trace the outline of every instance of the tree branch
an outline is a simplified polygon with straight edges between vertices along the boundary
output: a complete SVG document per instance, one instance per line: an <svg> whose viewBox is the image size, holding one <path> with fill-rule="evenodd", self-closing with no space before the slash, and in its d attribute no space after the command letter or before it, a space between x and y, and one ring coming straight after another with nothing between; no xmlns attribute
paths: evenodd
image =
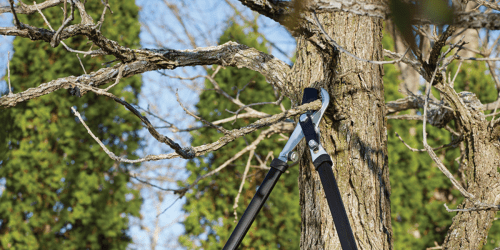
<svg viewBox="0 0 500 250"><path fill-rule="evenodd" d="M123 52L121 58L127 58L133 55L134 61L125 64L123 71L123 77L128 77L148 71L163 69L173 69L177 67L218 64L225 66L234 66L240 68L244 67L259 72L265 76L267 81L272 84L285 94L293 91L287 82L286 77L290 69L289 65L271 56L252 48L233 42L228 42L222 45L191 50L177 50L157 49L151 50L145 49L133 50L114 44L120 47L120 53ZM108 83L116 78L119 72L119 65L115 65L114 67L101 69L88 75L78 77L72 76L58 79L10 96L6 96L0 97L0 107L10 107L14 106L18 103L44 95L48 94L60 88L67 87L71 84L80 83L90 85L97 87ZM87 91L82 91L83 96ZM63 31L60 37L64 37Z"/></svg>
<svg viewBox="0 0 500 250"><path fill-rule="evenodd" d="M158 133L152 126L147 119L141 115L138 111L129 104L104 90L81 84L75 84L83 90L91 91L97 94L107 96L113 99L126 107L142 120L146 125L151 134L159 141L167 144L177 152L173 153L156 155L147 155L146 157L134 160L118 157L112 153L108 154L113 160L116 160L129 163L136 163L181 157L185 159L190 159L217 150L238 138L264 127L271 126L268 130L274 133L281 132L280 127L272 126L292 116L294 116L310 110L318 110L321 106L321 101L319 100L306 104L266 118L261 119L245 127L237 129L233 129L213 143L203 145L195 147L182 148L174 142L168 143L168 138ZM99 142L100 141L93 136L94 139Z"/></svg>
<svg viewBox="0 0 500 250"><path fill-rule="evenodd" d="M24 3L21 1L19 1L19 6L17 6L13 9L19 14L32 14L36 12L37 10L35 6L33 5L28 5ZM38 4L37 4L40 9L44 9L56 6L64 2L64 0L47 0L42 3ZM10 6L2 6L4 7L0 7L0 14L11 12Z"/></svg>

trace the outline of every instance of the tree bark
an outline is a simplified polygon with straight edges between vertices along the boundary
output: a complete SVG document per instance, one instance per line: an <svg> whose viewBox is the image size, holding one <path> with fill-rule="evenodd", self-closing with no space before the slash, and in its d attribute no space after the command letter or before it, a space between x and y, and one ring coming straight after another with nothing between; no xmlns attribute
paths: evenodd
<svg viewBox="0 0 500 250"><path fill-rule="evenodd" d="M466 133L467 149L467 163L465 167L465 178L467 191L475 195L478 200L484 203L491 204L500 204L500 175L497 170L500 166L500 146L497 138L491 136L492 128L488 126L489 122L484 119L484 115L478 113L475 118L482 117L481 121L476 121L472 123L472 129ZM454 218L443 245L443 249L458 250L481 249L486 243L488 233L497 212L495 211L472 211L470 212L459 212ZM473 207L473 203L466 199L458 208L468 208Z"/></svg>
<svg viewBox="0 0 500 250"><path fill-rule="evenodd" d="M300 90L307 86L322 87L328 90L331 98L330 105L320 126L322 144L331 157L334 163L333 169L352 228L359 249L392 249L393 242L390 211L390 191L387 149L386 145L387 141L383 84L382 80L383 70L382 66L358 61L346 55L316 46L312 41L319 40L304 35L297 38L297 59L292 71L290 80ZM319 177L311 162L310 154L304 151L300 166L299 182L302 219L301 249L341 249L340 243ZM379 19L342 13L325 13L318 16L327 33L342 46L356 55L365 59L382 60L382 23ZM295 100L300 100L298 95Z"/></svg>

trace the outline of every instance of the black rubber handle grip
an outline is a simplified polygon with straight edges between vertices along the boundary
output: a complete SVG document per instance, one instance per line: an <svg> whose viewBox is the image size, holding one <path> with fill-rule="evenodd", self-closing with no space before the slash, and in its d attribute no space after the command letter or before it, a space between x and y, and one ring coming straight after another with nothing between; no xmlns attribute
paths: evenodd
<svg viewBox="0 0 500 250"><path fill-rule="evenodd" d="M343 204L339 189L334 175L332 171L332 162L329 156L327 161L325 157L320 160L321 156L316 159L315 164L314 164L319 174L322 184L329 206L335 225L340 242L343 250L357 250L356 242L349 222L345 208Z"/></svg>

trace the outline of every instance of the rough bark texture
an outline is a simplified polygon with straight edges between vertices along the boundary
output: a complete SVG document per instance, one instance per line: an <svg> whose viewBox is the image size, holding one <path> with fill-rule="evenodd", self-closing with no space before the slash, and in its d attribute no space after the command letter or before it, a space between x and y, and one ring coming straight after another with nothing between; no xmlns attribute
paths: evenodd
<svg viewBox="0 0 500 250"><path fill-rule="evenodd" d="M467 142L467 164L465 167L465 175L466 189L484 203L491 204L500 204L500 175L497 170L500 166L500 146L497 137L492 142L492 128L488 126L489 122L485 120L472 122L472 129L466 134ZM471 212L459 212L454 218L443 245L443 249L458 250L481 249L486 243L488 232L496 215L496 211L473 211ZM466 208L473 207L473 204L466 199L459 208ZM475 118L479 116L483 116L479 114Z"/></svg>
<svg viewBox="0 0 500 250"><path fill-rule="evenodd" d="M335 162L333 168L359 249L392 249L392 230L390 216L390 190L386 140L386 123L384 117L384 96L382 78L383 70L381 66L357 61L343 54L339 55L330 51L325 51L314 45L306 37L298 37L297 42L297 59L290 81L296 84L298 90L311 85L327 89L332 100L320 127L322 144ZM302 219L301 249L341 249L330 211L328 207L319 177L312 164L309 152L301 159L299 182ZM328 34L342 46L359 57L372 60L382 60L381 36L382 23L379 19L343 13L325 13L318 16Z"/></svg>

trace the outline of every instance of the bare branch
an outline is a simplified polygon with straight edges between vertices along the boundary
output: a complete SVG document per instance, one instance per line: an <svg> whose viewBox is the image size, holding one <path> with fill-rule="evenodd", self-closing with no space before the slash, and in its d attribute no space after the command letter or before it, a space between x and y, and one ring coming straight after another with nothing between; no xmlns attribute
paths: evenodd
<svg viewBox="0 0 500 250"><path fill-rule="evenodd" d="M10 50L8 53L7 63L8 77L8 84L9 92L8 96L9 96L13 95L11 86L10 73Z"/></svg>
<svg viewBox="0 0 500 250"><path fill-rule="evenodd" d="M188 114L199 120L207 126L208 126L212 127L216 129L220 132L224 134L228 134L230 132L224 128L220 126L218 126L196 115L195 114L184 107L179 99L179 96L177 91L176 93L177 101L179 104L187 114Z"/></svg>
<svg viewBox="0 0 500 250"><path fill-rule="evenodd" d="M11 13L13 14L14 18L14 22L16 26L18 29L22 29L23 27L23 26L20 22L17 16L16 12L14 8L14 2L13 0L9 0Z"/></svg>
<svg viewBox="0 0 500 250"><path fill-rule="evenodd" d="M497 4L482 0L472 0L475 2L480 5L482 5L491 9L497 10L500 11L500 6Z"/></svg>
<svg viewBox="0 0 500 250"><path fill-rule="evenodd" d="M449 209L446 203L444 205L448 213L449 212L462 212L481 211L486 211L484 210L491 211L500 211L500 205L488 204L481 205L463 209Z"/></svg>
<svg viewBox="0 0 500 250"><path fill-rule="evenodd" d="M407 114L409 115L398 115L386 116L387 119L391 119L404 120L423 120L423 117L419 115L411 115Z"/></svg>
<svg viewBox="0 0 500 250"><path fill-rule="evenodd" d="M119 70L119 72L116 78L115 83L114 83L106 88L104 91L106 91L106 92L113 87L117 85L123 76L123 74L124 66L126 65L122 64L124 65L120 65Z"/></svg>
<svg viewBox="0 0 500 250"><path fill-rule="evenodd" d="M280 128L272 125L284 120L289 117L297 115L309 110L316 110L320 108L321 104L320 99L315 101L266 118L261 119L245 127L229 131L229 133L220 138L215 142L195 147L190 147L186 150L182 149L178 147L175 153L155 155L147 155L146 157L134 160L129 160L122 158L116 158L123 162L136 163L181 157L187 159L205 154L217 150L238 138L264 127L271 126L271 128L267 130L273 133L281 132ZM116 101L125 106L137 116L142 117L139 112L128 103L101 89L94 88L83 84L76 84L78 87L92 91L97 94L107 96L112 98ZM157 140L164 143L163 135L160 135L152 126L147 128ZM146 123L149 122L144 116L141 120Z"/></svg>
<svg viewBox="0 0 500 250"><path fill-rule="evenodd" d="M238 219L238 218L236 210L238 207L238 202L245 183L250 166L252 158L253 158L255 152L255 148L252 148L249 154L249 156L247 162L242 178L239 189L234 201L233 208L234 218L235 216L234 223L236 223Z"/></svg>
<svg viewBox="0 0 500 250"><path fill-rule="evenodd" d="M386 115L392 114L396 112L411 109L417 109L423 107L424 100L423 100L421 96L412 95L404 98L403 99L399 99L395 101L391 101L386 103Z"/></svg>
<svg viewBox="0 0 500 250"><path fill-rule="evenodd" d="M424 74L423 71L422 67L420 62L406 58L399 54L388 50L384 49L384 56L386 56L393 59L397 59L402 58L401 61L402 62L407 64L411 66L416 71L422 75Z"/></svg>
<svg viewBox="0 0 500 250"><path fill-rule="evenodd" d="M25 4L21 1L19 1L20 6L17 6L13 9L19 14L32 14L36 12L37 8L33 5L29 5ZM39 8L43 10L44 9L56 6L65 1L63 0L47 0L43 2L39 4L38 3ZM5 6L4 7L0 7L0 14L6 13L7 12L11 12L11 7Z"/></svg>
<svg viewBox="0 0 500 250"><path fill-rule="evenodd" d="M425 91L426 95L424 109L423 134L423 143L426 150L429 155L437 165L438 167L452 183L460 192L463 196L471 201L477 209L485 210L498 209L497 205L483 203L477 200L475 196L471 193L466 190L462 186L454 177L449 171L443 164L433 150L427 143L426 124L426 120L428 101L430 93L430 88L435 78L438 67L437 66L432 75L431 81L426 83L426 89Z"/></svg>
<svg viewBox="0 0 500 250"><path fill-rule="evenodd" d="M22 92L8 96L4 96L0 97L0 106L5 108L14 106L21 102L36 98L53 92L62 88L69 88L70 85L75 85L79 83L86 85L90 85L97 86L105 84L115 79L115 78L119 73L120 63L114 66L109 68L103 68L88 75L78 76L80 77L70 76L61 78L42 84L37 87L28 89ZM141 61L133 62L132 63L124 64L123 75L125 78L133 75L142 73L150 70L153 66Z"/></svg>
<svg viewBox="0 0 500 250"><path fill-rule="evenodd" d="M121 104L131 111L135 115L140 118L142 122L146 125L146 127L152 136L158 141L165 144L174 149L176 153L186 159L190 159L195 157L194 153L191 147L183 148L178 144L172 140L168 137L161 134L154 128L147 118L143 116L131 105L127 102L117 97L112 94L101 89L96 88L85 85L79 84L75 84L82 89L86 89L91 91L99 95L103 95L111 98L115 101ZM116 158L116 156L110 152L105 150L110 157L115 160L122 160L130 163L134 163L129 160L122 158ZM98 138L93 136L95 140Z"/></svg>
<svg viewBox="0 0 500 250"><path fill-rule="evenodd" d="M113 152L109 151L107 148L98 137L95 136L90 129L83 120L79 112L73 107L71 107L71 109L73 112L75 116L77 116L80 121L87 130L88 132L92 137L101 147L110 158L116 161L122 162L133 163L133 162L127 159L116 156Z"/></svg>
<svg viewBox="0 0 500 250"><path fill-rule="evenodd" d="M231 112L229 113L235 114L235 119L237 119L239 112L242 110L252 106L262 105L266 105L270 104L275 105L280 105L282 101L284 96L282 94L279 99L274 102L261 102L249 104L243 106L236 111L234 112L227 110L225 111Z"/></svg>
<svg viewBox="0 0 500 250"><path fill-rule="evenodd" d="M63 23L56 32L53 37L50 43L50 44L53 48L57 47L60 42L59 37L60 32L66 27L69 23L70 22L74 20L74 8L75 4L72 0L71 2L70 9L71 14L69 18L65 19Z"/></svg>
<svg viewBox="0 0 500 250"><path fill-rule="evenodd" d="M129 176L134 179L135 179L141 183L148 185L163 191L172 192L176 191L176 189L169 189L163 188L150 182L140 179L137 173L129 173Z"/></svg>
<svg viewBox="0 0 500 250"><path fill-rule="evenodd" d="M463 137L460 137L456 138L449 143L444 145L438 146L440 147L433 148L433 150L438 150L449 147L456 147L462 140L463 142ZM406 143L396 131L395 133L396 135L405 146L409 149L414 152L425 152L428 150L426 149L417 149L413 148Z"/></svg>
<svg viewBox="0 0 500 250"><path fill-rule="evenodd" d="M67 50L74 53L79 53L87 55L88 54L93 54L96 52L92 51L87 51L89 52L74 50L70 48L63 42L61 42L66 50ZM42 12L38 7L38 6L35 1L34 4L34 5L37 10L44 20L52 32L54 31L52 27L48 21L45 16ZM56 46L52 46L54 41L57 36L58 38L57 31L56 34L54 34L53 38L50 42L51 46L54 47ZM74 18L74 13L72 10L72 18ZM71 8L73 11L74 7L73 9L74 4L72 4L72 8ZM58 31L59 33L62 29L60 28ZM77 56L80 61L81 64L81 62L80 58ZM84 71L86 75L85 68L84 70ZM83 66L82 64L82 68L84 68Z"/></svg>

